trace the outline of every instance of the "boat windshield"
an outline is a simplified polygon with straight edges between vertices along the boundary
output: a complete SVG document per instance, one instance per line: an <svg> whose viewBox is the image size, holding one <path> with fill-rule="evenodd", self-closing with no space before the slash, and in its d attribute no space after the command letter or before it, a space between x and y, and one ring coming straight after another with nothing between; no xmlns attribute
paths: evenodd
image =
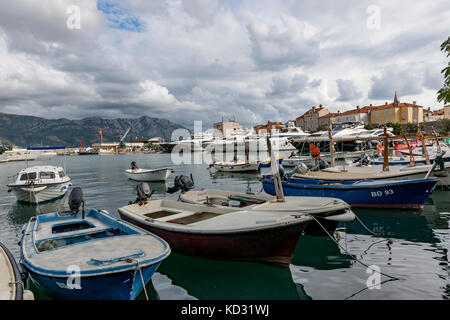
<svg viewBox="0 0 450 320"><path fill-rule="evenodd" d="M21 175L20 180L20 181L35 180L37 177L37 173L35 172L29 172L31 173L26 173Z"/></svg>
<svg viewBox="0 0 450 320"><path fill-rule="evenodd" d="M55 173L53 172L41 172L39 173L40 179L55 179Z"/></svg>

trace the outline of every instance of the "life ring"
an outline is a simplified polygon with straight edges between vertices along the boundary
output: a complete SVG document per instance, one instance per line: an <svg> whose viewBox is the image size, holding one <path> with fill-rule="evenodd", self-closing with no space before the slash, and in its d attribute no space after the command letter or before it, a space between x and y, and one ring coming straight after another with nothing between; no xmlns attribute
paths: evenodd
<svg viewBox="0 0 450 320"><path fill-rule="evenodd" d="M378 144L377 145L377 150L380 155L381 155L383 148L382 144L380 143Z"/></svg>

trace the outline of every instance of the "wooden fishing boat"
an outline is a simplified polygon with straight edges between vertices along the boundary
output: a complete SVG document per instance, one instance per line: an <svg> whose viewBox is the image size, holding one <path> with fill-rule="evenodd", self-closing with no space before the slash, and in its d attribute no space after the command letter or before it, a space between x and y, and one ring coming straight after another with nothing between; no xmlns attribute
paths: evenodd
<svg viewBox="0 0 450 320"><path fill-rule="evenodd" d="M0 242L0 300L33 300L34 297L31 291L25 290L23 286L22 279L19 267L10 251Z"/></svg>
<svg viewBox="0 0 450 320"><path fill-rule="evenodd" d="M292 202L281 203L275 202L265 202L251 208L243 208L239 210L222 207L212 207L167 200L154 200L125 206L118 209L121 218L160 236L166 240L174 251L185 254L218 259L254 261L285 267L289 265L298 240L307 225L313 218L299 209L298 203ZM331 205L334 199L329 199ZM338 200L337 205L343 203Z"/></svg>
<svg viewBox="0 0 450 320"><path fill-rule="evenodd" d="M129 169L125 170L125 172L128 178L132 180L139 181L166 181L169 176L173 171L173 169L169 167L163 167L165 168L151 169Z"/></svg>
<svg viewBox="0 0 450 320"><path fill-rule="evenodd" d="M437 178L406 180L402 181L392 180L379 181L371 180L349 181L327 181L308 178L289 178L282 182L283 191L285 195L290 196L332 197L342 199L353 207L395 208L412 209L419 209L423 208L425 202L434 189L438 181ZM275 194L275 190L273 178L266 177L262 180L264 191L270 194Z"/></svg>
<svg viewBox="0 0 450 320"><path fill-rule="evenodd" d="M21 248L21 257L24 266L34 284L47 295L59 299L105 299L109 300L124 299L135 299L143 289L152 276L159 265L170 253L169 245L162 239L130 224L116 218L104 211L90 210L86 213L81 213L74 214L70 211L45 214L31 218L23 231L23 236L20 242Z"/></svg>
<svg viewBox="0 0 450 320"><path fill-rule="evenodd" d="M411 166L403 165L391 166L387 172L381 165L372 165L356 167L354 166L338 166L330 168L326 168L321 171L310 171L303 174L296 173L291 176L294 178L299 178L312 179L324 181L333 181L337 182L344 181L353 181L364 180L366 179L378 181L391 180L408 180L425 178L430 171L429 177L436 177L438 180L437 187L450 187L450 163L445 162L442 170L440 167L433 169L433 165L419 165Z"/></svg>
<svg viewBox="0 0 450 320"><path fill-rule="evenodd" d="M209 207L220 207L238 210L255 208L262 204L276 201L276 197L264 194L258 195L242 193L228 190L205 189L201 190L191 190L180 194L179 200L188 203L200 205L205 205ZM323 227L325 227L328 233L334 233L339 222L346 222L354 220L355 216L346 203L337 199L310 197L289 197L284 200L288 202L295 202L298 207L294 209L293 214L298 214L299 212L311 214L316 218ZM310 221L306 227L304 232L308 235L326 235L326 232L314 221Z"/></svg>
<svg viewBox="0 0 450 320"><path fill-rule="evenodd" d="M214 162L213 166L217 171L230 172L257 172L259 168L260 161L238 161L224 162L220 161L218 162Z"/></svg>

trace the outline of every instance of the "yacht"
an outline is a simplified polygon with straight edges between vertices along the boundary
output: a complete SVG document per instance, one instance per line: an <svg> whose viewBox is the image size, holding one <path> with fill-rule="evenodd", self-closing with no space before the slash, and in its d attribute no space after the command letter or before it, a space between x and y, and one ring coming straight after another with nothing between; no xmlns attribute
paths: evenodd
<svg viewBox="0 0 450 320"><path fill-rule="evenodd" d="M22 148L14 147L3 152L5 153L0 154L0 162L22 161L27 161L34 160L41 156L41 151L24 149Z"/></svg>

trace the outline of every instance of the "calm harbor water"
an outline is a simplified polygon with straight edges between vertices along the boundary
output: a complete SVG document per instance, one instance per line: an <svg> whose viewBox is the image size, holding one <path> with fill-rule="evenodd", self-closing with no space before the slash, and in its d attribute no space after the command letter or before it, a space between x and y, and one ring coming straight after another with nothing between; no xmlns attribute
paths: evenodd
<svg viewBox="0 0 450 320"><path fill-rule="evenodd" d="M338 239L341 246L366 264L378 266L382 272L401 279L393 281L383 275L380 289L367 289L366 281L370 275L364 266L357 262L329 238L306 236L300 237L291 265L287 268L278 268L255 263L220 261L199 258L173 253L163 262L147 287L152 299L363 299L450 299L449 251L450 245L450 191L436 190L422 211L354 209L354 211L369 229L383 237L374 236L357 221L339 225ZM87 208L104 209L118 217L117 209L136 198L135 188L137 183L126 178L124 171L134 159L140 167L156 168L166 166L171 163L170 154L138 154L140 155L76 156L67 156L67 173L72 179L73 185L82 187ZM55 202L35 207L16 203L14 195L7 192L7 177L13 175L25 166L24 162L0 163L0 239L19 260L19 242L22 226L34 215L40 212L50 212L67 207L67 196ZM175 171L166 184L172 186L174 175L192 174L196 188L230 189L242 192L249 190L255 193L263 192L256 174L229 174L225 173L211 174L207 169L207 164L171 164ZM151 199L167 198L177 200L178 194L165 194L166 183L148 183L155 192ZM29 165L64 165L64 157L52 157L35 160ZM41 293L28 282L38 299L49 299ZM142 293L139 299L146 298Z"/></svg>

